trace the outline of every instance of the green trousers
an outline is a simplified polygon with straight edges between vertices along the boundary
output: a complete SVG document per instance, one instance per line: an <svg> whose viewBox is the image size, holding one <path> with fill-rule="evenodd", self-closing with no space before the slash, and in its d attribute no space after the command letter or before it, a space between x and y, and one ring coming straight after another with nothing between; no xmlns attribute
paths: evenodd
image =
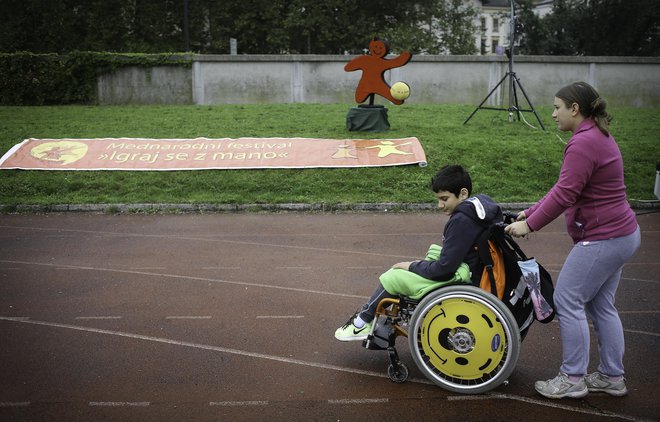
<svg viewBox="0 0 660 422"><path fill-rule="evenodd" d="M380 276L380 282L385 290L392 295L403 295L412 299L418 300L431 291L448 284L463 283L471 283L471 276L469 267L466 263L462 263L459 267L452 279L445 281L436 281L427 279L407 270L399 269L391 269L387 271ZM439 259L442 249L440 245L432 244L429 248L425 260L430 261L435 261Z"/></svg>

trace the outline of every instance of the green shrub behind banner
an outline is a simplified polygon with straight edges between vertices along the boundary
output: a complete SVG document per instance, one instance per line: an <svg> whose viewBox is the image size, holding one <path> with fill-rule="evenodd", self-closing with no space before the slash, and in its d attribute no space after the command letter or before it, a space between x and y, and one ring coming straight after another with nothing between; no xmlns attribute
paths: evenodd
<svg viewBox="0 0 660 422"><path fill-rule="evenodd" d="M137 66L149 67L162 65L185 66L190 67L192 63L192 56L183 54L122 54L91 52L74 52L67 54L35 54L27 52L18 53L0 53L0 105L48 105L71 104L93 104L97 102L97 77L122 67Z"/></svg>

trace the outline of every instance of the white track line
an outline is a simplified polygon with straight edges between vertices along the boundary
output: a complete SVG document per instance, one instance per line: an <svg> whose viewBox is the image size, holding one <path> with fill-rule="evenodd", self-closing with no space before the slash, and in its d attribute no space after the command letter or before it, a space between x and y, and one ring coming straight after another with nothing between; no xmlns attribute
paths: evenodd
<svg viewBox="0 0 660 422"><path fill-rule="evenodd" d="M79 270L89 271L112 272L127 274L141 275L158 277L200 281L229 284L244 286L281 290L323 295L365 299L368 297L364 296L314 290L270 285L255 283L242 282L201 277L147 272L93 267L73 266L66 266L47 263L20 261L0 260L0 263L7 263L42 266L53 267L62 267ZM651 332L624 329L625 332L655 336L660 336L660 334ZM558 323L556 320L552 323Z"/></svg>
<svg viewBox="0 0 660 422"><path fill-rule="evenodd" d="M98 329L51 322L0 317L0 321L10 321L28 324L75 330L155 342L198 349L214 351L242 356L298 365L315 368L349 373L381 378L387 378L384 373L357 369L275 356L221 347L181 341L116 331ZM638 422L644 420L639 418L611 412L577 408L566 405L557 404L543 400L531 399L527 397L495 393L487 393L483 396L459 396L463 397L486 397L494 399L509 399L542 406L555 408L577 413L617 418ZM149 406L151 402L90 402L90 406ZM327 400L332 404L348 404L381 403L386 399L343 399L339 400ZM226 406L261 405L269 404L266 402L256 401L258 402L210 402L210 405ZM434 385L429 380L412 378L407 381L421 384ZM449 396L448 400L460 400L456 396ZM30 402L23 402L19 405L26 406ZM463 398L462 400L471 400Z"/></svg>
<svg viewBox="0 0 660 422"><path fill-rule="evenodd" d="M356 404L375 404L388 403L389 399L385 398L375 399L370 399L366 398L364 399L344 399L328 400L328 404L337 404L341 405Z"/></svg>
<svg viewBox="0 0 660 422"><path fill-rule="evenodd" d="M78 316L80 317L75 317L76 320L118 320L123 318L120 316Z"/></svg>
<svg viewBox="0 0 660 422"><path fill-rule="evenodd" d="M638 330L624 329L624 332L638 334L647 335L651 336L660 337L660 334L658 333L644 331Z"/></svg>
<svg viewBox="0 0 660 422"><path fill-rule="evenodd" d="M226 407L247 406L264 406L270 403L267 401L223 401L221 402L209 402L209 406L222 406Z"/></svg>
<svg viewBox="0 0 660 422"><path fill-rule="evenodd" d="M300 315L280 315L282 316L274 315L259 315L255 317L257 318L255 319L301 319L305 318L304 316Z"/></svg>
<svg viewBox="0 0 660 422"><path fill-rule="evenodd" d="M562 268L563 264L548 264L550 265L543 264L547 271L553 274L556 282L556 278L560 272L561 268ZM655 283L660 283L660 280L656 279L644 279L629 277L622 276L621 280L633 281ZM624 272L626 267L637 265L649 266L652 265L660 265L660 263L626 263L624 267ZM556 269L552 268L555 267Z"/></svg>
<svg viewBox="0 0 660 422"><path fill-rule="evenodd" d="M112 232L56 228L47 228L0 225L0 228L7 228L38 231L47 231L70 232L122 237L133 237L163 239L176 240L185 240L197 242L225 243L261 247L270 247L290 249L318 251L326 253L332 253L356 255L362 255L411 259L419 258L413 256L393 255L356 250L334 249L293 245L287 245L272 243L255 242L217 239L210 239L202 237L177 236L173 235L161 235Z"/></svg>
<svg viewBox="0 0 660 422"><path fill-rule="evenodd" d="M618 313L621 314L655 314L660 313L660 311L656 310L642 310L636 311L632 310L628 311L620 311L619 309Z"/></svg>
<svg viewBox="0 0 660 422"><path fill-rule="evenodd" d="M653 336L660 337L660 333L637 330L628 329L624 328L623 331L625 332ZM554 319L550 324L556 324L558 325L560 323L558 319ZM592 323L587 324L591 329L595 329Z"/></svg>
<svg viewBox="0 0 660 422"><path fill-rule="evenodd" d="M150 405L150 402L101 402L93 401L89 402L89 406L113 407L124 407L128 406L137 407L146 407Z"/></svg>
<svg viewBox="0 0 660 422"><path fill-rule="evenodd" d="M508 399L537 405L579 413L604 417L618 418L626 420L638 422L647 421L646 419L636 417L608 411L604 410L594 410L586 408L578 408L567 405L561 404L556 401L550 401L539 399L534 399L528 397L496 393L488 393L488 395L494 398L504 399Z"/></svg>
<svg viewBox="0 0 660 422"><path fill-rule="evenodd" d="M382 372L377 372L307 361L264 354L217 346L188 342L124 332L109 330L52 322L21 319L0 316L0 321L8 321L26 324L36 325L74 330L141 340L159 343L224 353L284 363L304 366L313 368L331 370L336 371L382 378L387 378L387 375ZM408 381L426 384L431 384L430 381L423 379L412 379Z"/></svg>
<svg viewBox="0 0 660 422"><path fill-rule="evenodd" d="M660 283L660 280L641 279L637 278L621 277L621 280L634 281L644 282L655 283Z"/></svg>
<svg viewBox="0 0 660 422"><path fill-rule="evenodd" d="M5 407L26 407L30 405L31 403L28 401L24 401L26 402L0 402L0 408Z"/></svg>
<svg viewBox="0 0 660 422"><path fill-rule="evenodd" d="M8 263L52 267L58 267L70 269L89 271L110 272L126 274L149 276L164 278L168 278L209 282L271 289L291 291L342 297L365 299L369 297L365 296L306 289L289 287L268 285L264 284L226 280L211 278L181 275L128 270L82 266L56 264L37 262L22 261L4 260L0 260L0 263Z"/></svg>
<svg viewBox="0 0 660 422"><path fill-rule="evenodd" d="M210 319L213 317L209 316L166 316L165 319L169 319L184 320L188 319L193 320L206 319Z"/></svg>
<svg viewBox="0 0 660 422"><path fill-rule="evenodd" d="M447 399L449 401L472 401L491 400L495 398L488 395L465 395L461 396L448 396ZM494 397L497 398L499 397Z"/></svg>

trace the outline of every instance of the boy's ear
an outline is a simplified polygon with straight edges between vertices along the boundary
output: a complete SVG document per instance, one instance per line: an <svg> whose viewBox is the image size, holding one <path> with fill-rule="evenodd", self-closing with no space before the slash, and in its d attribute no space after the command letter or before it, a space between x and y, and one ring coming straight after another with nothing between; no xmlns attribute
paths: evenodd
<svg viewBox="0 0 660 422"><path fill-rule="evenodd" d="M459 200L464 200L468 198L469 197L469 193L467 189L466 188L462 188L459 193Z"/></svg>

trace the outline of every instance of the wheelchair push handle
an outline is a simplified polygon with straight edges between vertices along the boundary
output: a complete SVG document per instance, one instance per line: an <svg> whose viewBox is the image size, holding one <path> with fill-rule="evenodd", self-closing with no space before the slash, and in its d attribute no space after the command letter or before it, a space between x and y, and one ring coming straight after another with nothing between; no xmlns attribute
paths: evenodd
<svg viewBox="0 0 660 422"><path fill-rule="evenodd" d="M498 225L500 225L505 226L517 221L518 213L509 211L504 211L503 214L503 222Z"/></svg>

